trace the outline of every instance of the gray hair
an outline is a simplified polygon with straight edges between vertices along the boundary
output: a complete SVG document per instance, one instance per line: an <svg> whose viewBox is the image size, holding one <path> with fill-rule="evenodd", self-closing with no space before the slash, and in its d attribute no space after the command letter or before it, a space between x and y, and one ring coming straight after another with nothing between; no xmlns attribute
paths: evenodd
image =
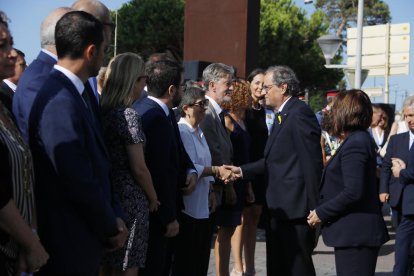
<svg viewBox="0 0 414 276"><path fill-rule="evenodd" d="M68 7L61 7L52 11L43 21L41 25L40 35L41 41L41 48L55 47L55 28L57 23L62 16L68 12L72 11L72 9Z"/></svg>
<svg viewBox="0 0 414 276"><path fill-rule="evenodd" d="M277 85L278 86L282 84L287 84L287 91L288 95L295 96L297 96L300 92L299 86L299 82L293 70L287 66L271 66L266 70L266 74L271 73L272 73L272 77L273 83Z"/></svg>
<svg viewBox="0 0 414 276"><path fill-rule="evenodd" d="M404 108L412 106L414 105L414 96L409 96L404 100L402 109L406 109Z"/></svg>
<svg viewBox="0 0 414 276"><path fill-rule="evenodd" d="M234 75L234 70L232 67L222 63L212 63L204 69L203 74L203 80L205 88L208 90L209 84L211 82L218 82L219 80L229 74L232 78Z"/></svg>
<svg viewBox="0 0 414 276"><path fill-rule="evenodd" d="M185 114L183 110L184 105L190 105L194 104L196 100L202 97L204 98L205 96L205 91L200 88L196 86L187 86L184 92L180 103L178 107L181 117L185 117Z"/></svg>

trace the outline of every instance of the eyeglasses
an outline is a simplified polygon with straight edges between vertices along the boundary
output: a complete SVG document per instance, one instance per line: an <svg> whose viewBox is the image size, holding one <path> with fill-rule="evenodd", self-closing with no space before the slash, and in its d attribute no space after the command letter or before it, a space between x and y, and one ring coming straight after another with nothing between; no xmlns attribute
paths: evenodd
<svg viewBox="0 0 414 276"><path fill-rule="evenodd" d="M204 99L204 100L199 101L189 105L190 106L197 106L202 108L206 108L209 104L209 100L208 99Z"/></svg>
<svg viewBox="0 0 414 276"><path fill-rule="evenodd" d="M266 92L267 93L272 87L276 85L277 84L273 84L268 86L264 85L263 84L262 90Z"/></svg>

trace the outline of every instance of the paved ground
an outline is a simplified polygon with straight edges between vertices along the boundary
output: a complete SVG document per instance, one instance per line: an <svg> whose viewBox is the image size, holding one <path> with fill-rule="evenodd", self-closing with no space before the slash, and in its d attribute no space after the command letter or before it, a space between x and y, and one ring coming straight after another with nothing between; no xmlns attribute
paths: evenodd
<svg viewBox="0 0 414 276"><path fill-rule="evenodd" d="M317 276L336 276L334 260L333 249L325 246L321 238L320 239L318 245L314 252L313 258L316 271ZM390 217L385 217L390 234L391 240L385 244L383 246L380 251L376 269L376 275L381 276L391 276L394 262L394 242L395 234L390 225ZM265 245L264 234L263 230L258 230L256 249L256 268L257 276L261 276L266 275L266 268ZM209 271L208 275L215 275L215 266L214 253L212 249L210 260ZM233 266L231 262L230 270Z"/></svg>

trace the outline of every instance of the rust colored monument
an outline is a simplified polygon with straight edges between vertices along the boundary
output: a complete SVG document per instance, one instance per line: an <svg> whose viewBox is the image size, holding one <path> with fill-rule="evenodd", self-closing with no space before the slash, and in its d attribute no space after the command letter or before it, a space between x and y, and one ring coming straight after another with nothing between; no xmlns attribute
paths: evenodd
<svg viewBox="0 0 414 276"><path fill-rule="evenodd" d="M257 66L259 30L260 0L185 0L185 7L184 48L184 61L192 61L221 62L236 68L238 77L246 77L249 72Z"/></svg>

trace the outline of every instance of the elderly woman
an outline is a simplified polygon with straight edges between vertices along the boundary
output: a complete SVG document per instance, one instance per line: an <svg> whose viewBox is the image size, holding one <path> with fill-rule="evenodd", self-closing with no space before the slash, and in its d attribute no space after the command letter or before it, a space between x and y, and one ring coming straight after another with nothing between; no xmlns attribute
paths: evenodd
<svg viewBox="0 0 414 276"><path fill-rule="evenodd" d="M49 257L35 233L36 232L30 228L35 226L34 213L33 180L33 167L31 154L29 148L23 140L8 111L0 101L0 215L0 275L19 275L23 272L35 272L46 263ZM8 28L7 19L4 13L0 11L0 80L10 77L14 74L14 65L17 57L11 55L11 49L12 39Z"/></svg>
<svg viewBox="0 0 414 276"><path fill-rule="evenodd" d="M172 275L207 275L211 242L211 227L209 217L210 212L214 212L215 208L215 199L211 186L214 181L214 176L224 179L228 178L231 173L222 167L211 166L211 157L208 145L204 135L199 126L200 122L204 119L209 100L205 98L205 91L193 85L187 85L180 104L178 108L181 114L181 118L178 123L181 138L186 151L193 163L197 171L198 177L198 181L193 194L183 196L184 204L184 208L179 216L180 226L173 266Z"/></svg>
<svg viewBox="0 0 414 276"><path fill-rule="evenodd" d="M308 223L312 228L321 223L323 239L326 245L335 247L335 259L337 275L362 275L366 276L374 275L379 248L389 239L378 201L378 194L376 182L376 158L375 145L367 130L371 122L372 114L371 103L368 96L361 90L352 90L339 92L332 109L332 128L327 131L342 140L341 145L327 164L323 173L320 191L320 204L316 209L311 211L308 217Z"/></svg>
<svg viewBox="0 0 414 276"><path fill-rule="evenodd" d="M108 252L104 260L105 267L104 272L109 275L137 275L140 267L144 267L146 259L149 228L149 211L156 211L159 205L156 193L152 183L151 176L144 159L144 148L145 138L142 130L140 117L131 106L134 101L138 99L146 83L145 68L144 63L140 56L133 53L123 53L113 58L107 68L101 101L101 105L103 113L103 130L112 165L111 178L114 192L119 199L122 207L127 214L126 225L130 232L128 240L122 249L112 252Z"/></svg>

